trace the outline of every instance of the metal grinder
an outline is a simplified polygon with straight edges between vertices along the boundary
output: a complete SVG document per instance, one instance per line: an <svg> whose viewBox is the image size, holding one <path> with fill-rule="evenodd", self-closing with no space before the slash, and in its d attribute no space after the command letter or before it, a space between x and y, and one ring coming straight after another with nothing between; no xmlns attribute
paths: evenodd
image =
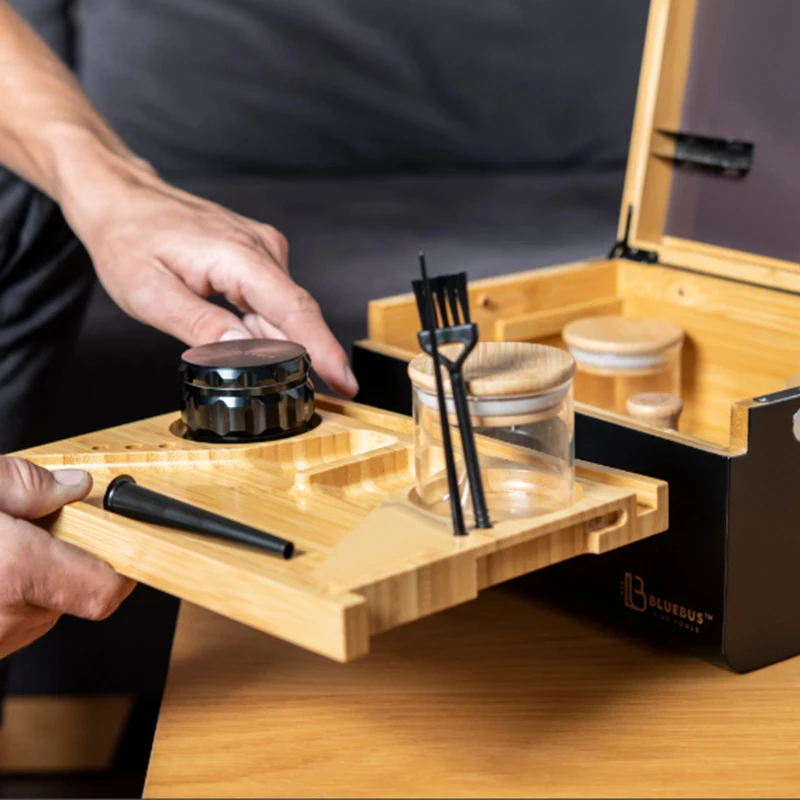
<svg viewBox="0 0 800 800"><path fill-rule="evenodd" d="M296 435L311 429L319 419L315 414L313 386L310 379L310 358L303 345L283 340L252 339L213 343L189 349L182 354L180 368L182 380L181 411L187 438L199 441L221 443L241 443L272 440Z"/></svg>

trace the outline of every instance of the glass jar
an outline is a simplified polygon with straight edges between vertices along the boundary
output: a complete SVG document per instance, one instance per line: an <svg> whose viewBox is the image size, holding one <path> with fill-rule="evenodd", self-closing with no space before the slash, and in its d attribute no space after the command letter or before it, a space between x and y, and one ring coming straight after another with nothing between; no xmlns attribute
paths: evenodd
<svg viewBox="0 0 800 800"><path fill-rule="evenodd" d="M468 391L468 404L475 435L485 496L491 521L539 515L566 508L575 501L573 380L575 361L565 350L528 343L487 342L478 344L464 364L463 373ZM450 516L450 501L441 432L441 424L431 357L420 353L408 366L413 390L415 490L413 499L425 508L443 516ZM474 523L470 491L449 378L444 379L445 402L454 452L461 504L468 524ZM462 345L448 345L440 349L445 354L455 354Z"/></svg>
<svg viewBox="0 0 800 800"><path fill-rule="evenodd" d="M627 403L631 397L642 394L666 394L681 397L681 358L684 334L680 328L665 320L616 316L599 316L580 319L569 324L562 330L562 338L576 361L575 392L579 401L623 414L627 414Z"/></svg>

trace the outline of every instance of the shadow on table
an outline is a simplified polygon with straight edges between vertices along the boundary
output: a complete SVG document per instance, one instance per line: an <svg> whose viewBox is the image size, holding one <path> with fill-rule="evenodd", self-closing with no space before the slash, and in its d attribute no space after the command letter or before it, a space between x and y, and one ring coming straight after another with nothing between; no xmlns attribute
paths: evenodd
<svg viewBox="0 0 800 800"><path fill-rule="evenodd" d="M169 703L191 698L199 703L205 693L213 693L214 698L247 696L253 704L290 700L293 706L313 708L315 696L324 696L329 707L333 697L345 713L358 714L367 696L378 704L387 704L386 713L390 717L406 698L429 696L444 718L452 734L454 724L469 730L470 720L479 718L482 735L492 732L500 739L522 736L531 743L567 725L580 726L629 695L657 690L659 685L715 668L689 657L664 650L600 627L504 587L486 591L476 601L412 623L375 638L369 656L348 664L338 664L245 627L193 609L192 624L178 634L168 689Z"/></svg>

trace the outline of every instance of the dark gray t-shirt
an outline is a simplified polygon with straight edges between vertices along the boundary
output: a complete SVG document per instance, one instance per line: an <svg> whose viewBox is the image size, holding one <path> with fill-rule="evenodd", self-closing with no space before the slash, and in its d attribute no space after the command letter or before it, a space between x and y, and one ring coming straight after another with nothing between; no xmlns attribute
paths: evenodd
<svg viewBox="0 0 800 800"><path fill-rule="evenodd" d="M80 36L75 51L82 79L91 96L132 147L163 169L194 172L248 172L286 168L358 168L443 164L620 164L625 162L647 9L643 0L84 0L78 3ZM63 0L14 0L18 4L64 6Z"/></svg>

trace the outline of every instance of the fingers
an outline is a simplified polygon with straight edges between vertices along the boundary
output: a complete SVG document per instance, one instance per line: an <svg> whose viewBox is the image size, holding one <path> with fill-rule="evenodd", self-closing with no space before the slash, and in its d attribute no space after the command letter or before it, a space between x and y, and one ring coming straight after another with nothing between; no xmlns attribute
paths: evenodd
<svg viewBox="0 0 800 800"><path fill-rule="evenodd" d="M45 531L24 520L42 518L68 503L84 499L91 489L92 477L84 470L58 470L51 472L20 458L0 456L0 653L22 647L48 630L60 614L67 613L90 619L102 619L111 614L133 588L133 583L119 575L106 564L76 548L54 539ZM46 608L49 614L39 613Z"/></svg>
<svg viewBox="0 0 800 800"><path fill-rule="evenodd" d="M109 566L76 548L54 539L45 531L29 522L0 513L0 659L26 646L49 631L64 612L90 620L101 620L110 615L133 589L134 584L113 571Z"/></svg>
<svg viewBox="0 0 800 800"><path fill-rule="evenodd" d="M193 219L198 211L192 207L188 232L160 244L157 253L147 253L149 271L133 277L114 262L112 268L98 266L98 273L105 276L104 285L115 300L132 316L167 333L192 346L225 340L253 338L253 328L273 336L276 328L287 338L302 344L308 349L316 372L333 390L351 398L357 393L358 387L344 351L325 322L317 304L309 294L294 283L288 275L288 245L284 236L270 226L231 218L215 210L209 218ZM208 293L222 294L239 309L262 318L266 324L262 325L249 318L247 324L234 314L203 299ZM97 266L102 259L94 258Z"/></svg>
<svg viewBox="0 0 800 800"><path fill-rule="evenodd" d="M92 486L91 476L85 470L58 470L51 472L28 461L14 457L0 456L0 511L14 517L26 519L37 519L48 515L66 504L80 500L87 496Z"/></svg>
<svg viewBox="0 0 800 800"><path fill-rule="evenodd" d="M288 264L289 246L288 241L282 233L272 226L267 224L257 223L256 229L263 244L266 249L273 257L282 270L288 274L289 270Z"/></svg>
<svg viewBox="0 0 800 800"><path fill-rule="evenodd" d="M173 274L164 270L154 274L153 278L144 284L130 304L134 316L177 338L191 347L224 340L253 338L246 326L236 315L205 300L193 292Z"/></svg>
<svg viewBox="0 0 800 800"><path fill-rule="evenodd" d="M117 573L107 564L77 548L53 538L45 531L26 521L0 515L0 608L28 605L62 614L66 613L89 620L102 620L112 614L133 589L135 584Z"/></svg>
<svg viewBox="0 0 800 800"><path fill-rule="evenodd" d="M237 249L225 269L215 271L214 290L253 310L245 322L230 312L211 304L194 293L177 277L166 270L158 270L138 291L135 297L128 297L129 313L192 346L230 339L246 339L255 336L274 337L276 329L281 335L275 338L288 338L307 347L317 373L336 391L351 398L358 392L358 386L344 351L324 321L318 306L311 296L294 283L285 272L277 268L268 255Z"/></svg>
<svg viewBox="0 0 800 800"><path fill-rule="evenodd" d="M288 339L301 343L308 349L313 365L320 377L336 391L348 397L354 396L358 390L358 385L350 368L347 355L326 324L316 301L285 274L269 268L251 255L248 267L240 277L240 288L243 296L250 308L271 325L280 329Z"/></svg>
<svg viewBox="0 0 800 800"><path fill-rule="evenodd" d="M265 320L257 314L253 313L245 313L242 318L243 322L254 337L281 340L285 340L287 337L282 331Z"/></svg>

